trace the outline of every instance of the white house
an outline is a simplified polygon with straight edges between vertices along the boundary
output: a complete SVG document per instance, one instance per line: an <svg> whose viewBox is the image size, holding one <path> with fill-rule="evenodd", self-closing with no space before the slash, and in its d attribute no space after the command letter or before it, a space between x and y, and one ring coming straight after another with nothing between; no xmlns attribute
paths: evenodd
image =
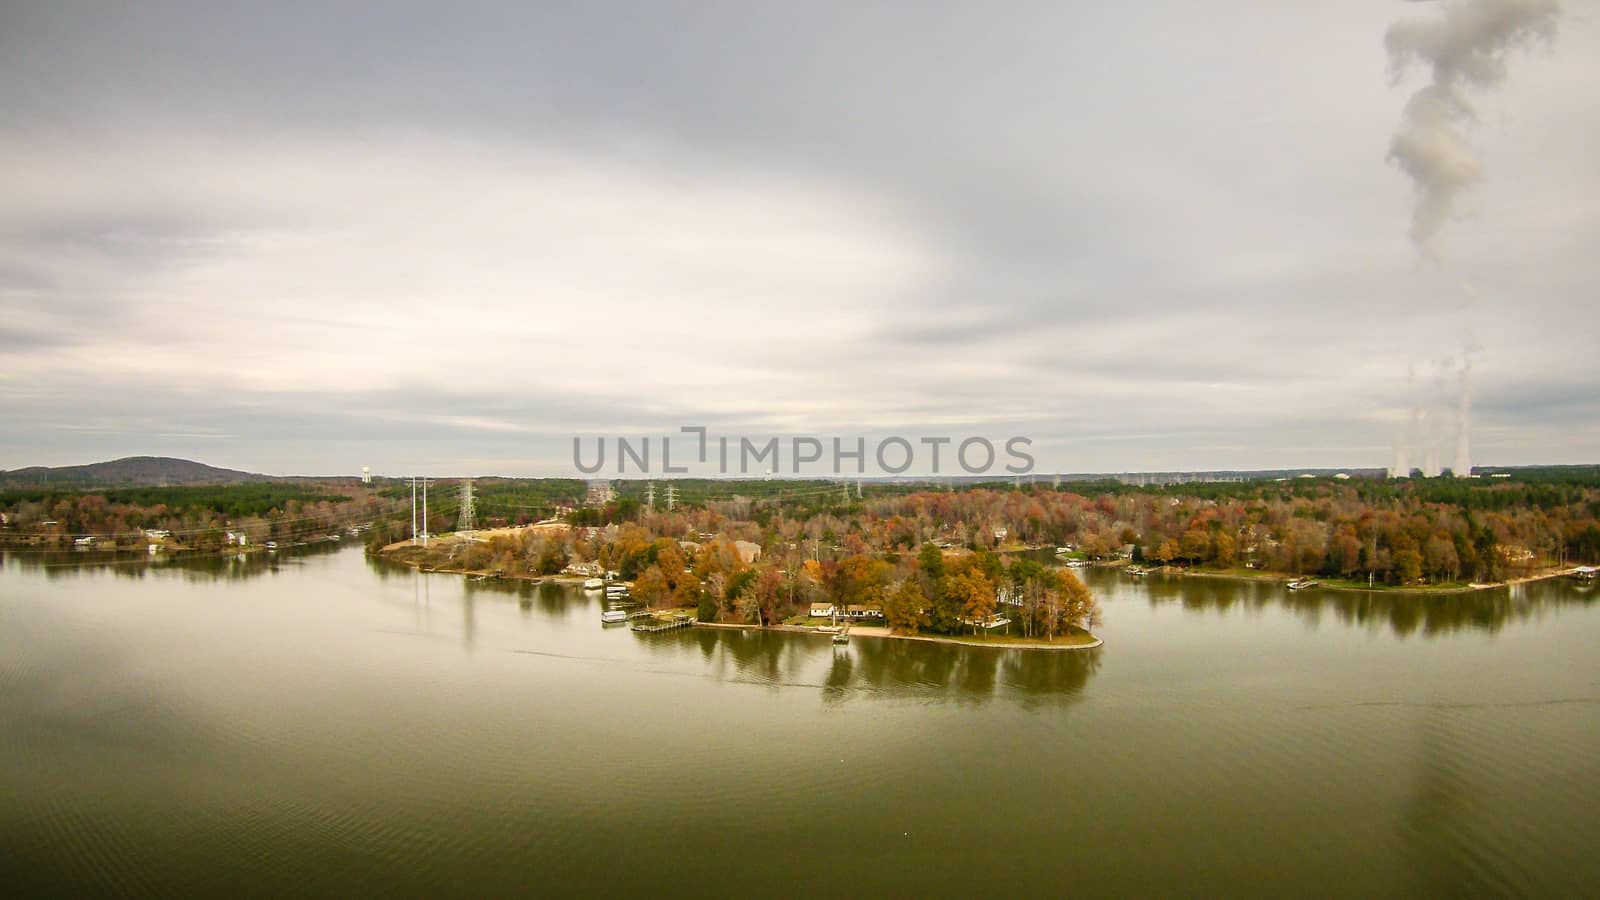
<svg viewBox="0 0 1600 900"><path fill-rule="evenodd" d="M959 621L964 624L985 629L991 629L1003 627L1010 623L1010 619L998 613L993 613L983 618L962 617Z"/></svg>

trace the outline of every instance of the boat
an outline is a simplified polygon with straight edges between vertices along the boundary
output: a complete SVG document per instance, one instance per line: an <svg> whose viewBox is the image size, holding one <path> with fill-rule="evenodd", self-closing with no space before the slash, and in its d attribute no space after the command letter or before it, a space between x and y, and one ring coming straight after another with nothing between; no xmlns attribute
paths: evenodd
<svg viewBox="0 0 1600 900"><path fill-rule="evenodd" d="M629 593L629 589L627 585L618 583L604 585L607 595L625 595Z"/></svg>
<svg viewBox="0 0 1600 900"><path fill-rule="evenodd" d="M1316 586L1320 583L1310 579L1296 579L1287 584L1288 590L1299 590Z"/></svg>
<svg viewBox="0 0 1600 900"><path fill-rule="evenodd" d="M1141 577L1148 573L1146 569L1136 566L1131 566L1126 569L1128 575L1135 577Z"/></svg>
<svg viewBox="0 0 1600 900"><path fill-rule="evenodd" d="M848 633L844 629L833 634L831 639L833 644L839 645L848 643Z"/></svg>
<svg viewBox="0 0 1600 900"><path fill-rule="evenodd" d="M1064 564L1069 568L1080 568L1088 566L1089 564L1086 560L1080 559L1070 559Z"/></svg>
<svg viewBox="0 0 1600 900"><path fill-rule="evenodd" d="M619 624L624 623L628 620L629 616L628 612L624 610L611 609L604 611L601 615L601 620L603 624Z"/></svg>
<svg viewBox="0 0 1600 900"><path fill-rule="evenodd" d="M1055 549L1055 553L1064 555L1073 552L1073 548L1071 547L1062 546Z"/></svg>
<svg viewBox="0 0 1600 900"><path fill-rule="evenodd" d="M587 579L582 583L585 590L600 590L605 586L605 582L601 579L592 577Z"/></svg>

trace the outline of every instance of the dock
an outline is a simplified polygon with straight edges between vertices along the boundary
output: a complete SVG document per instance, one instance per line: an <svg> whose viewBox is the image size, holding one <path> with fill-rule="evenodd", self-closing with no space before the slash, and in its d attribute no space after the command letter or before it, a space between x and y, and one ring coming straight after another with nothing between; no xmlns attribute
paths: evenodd
<svg viewBox="0 0 1600 900"><path fill-rule="evenodd" d="M649 633L655 633L693 626L697 621L696 617L679 615L674 617L670 620L648 623L641 621L634 623L631 627L634 632Z"/></svg>

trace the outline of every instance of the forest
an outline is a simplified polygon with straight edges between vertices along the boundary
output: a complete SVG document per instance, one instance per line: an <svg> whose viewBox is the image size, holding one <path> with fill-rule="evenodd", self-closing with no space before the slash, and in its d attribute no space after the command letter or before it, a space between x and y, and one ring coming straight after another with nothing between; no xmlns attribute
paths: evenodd
<svg viewBox="0 0 1600 900"><path fill-rule="evenodd" d="M571 531L511 534L465 548L456 564L474 571L552 574L573 562L594 562L635 582L634 595L652 605L694 608L706 621L772 624L802 616L813 602L877 606L898 630L957 634L1002 613L1020 620L1025 633L1048 636L1093 622L1095 603L1069 570L1041 566L1015 551L1063 547L1070 555L1113 564L1124 561L1226 573L1261 572L1393 587L1441 586L1498 582L1564 564L1600 562L1600 474L1593 469L1535 471L1508 479L1381 479L1327 477L1139 487L1107 481L937 489L925 485L724 483L669 511L657 484L654 508L639 499L646 485L625 482L608 503L575 509L567 515ZM391 523L374 541L404 538L404 523Z"/></svg>
<svg viewBox="0 0 1600 900"><path fill-rule="evenodd" d="M101 547L131 546L145 542L145 531L167 532L175 545L190 549L212 549L227 545L227 531L242 533L257 544L270 540L293 541L338 531L350 525L369 521L396 507L370 488L344 480L326 483L299 480L209 485L119 487L89 490L25 488L0 491L0 512L4 512L4 527L0 529L0 544L7 546L69 546L78 537L94 537Z"/></svg>

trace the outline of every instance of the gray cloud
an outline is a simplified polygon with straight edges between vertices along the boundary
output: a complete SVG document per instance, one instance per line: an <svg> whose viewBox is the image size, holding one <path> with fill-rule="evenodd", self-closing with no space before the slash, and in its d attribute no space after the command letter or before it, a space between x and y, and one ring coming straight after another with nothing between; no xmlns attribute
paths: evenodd
<svg viewBox="0 0 1600 900"><path fill-rule="evenodd" d="M1554 53L1532 55L1484 109L1477 142L1496 167L1448 238L1450 256L1480 298L1462 314L1455 282L1413 265L1402 228L1409 199L1381 152L1405 98L1385 82L1383 33L1397 5L1374 1L1266 10L1253 3L995 11L909 4L776 7L741 4L600 4L440 7L430 4L7 4L0 21L0 390L8 421L0 467L156 450L278 472L484 465L509 474L561 470L567 435L643 431L699 422L752 431L1005 428L1049 442L1040 466L1066 470L1288 465L1381 465L1404 408L1406 363L1448 354L1468 318L1485 349L1475 368L1482 459L1591 460L1581 405L1499 404L1496 385L1549 394L1596 383L1587 310L1598 265L1585 238L1600 215L1599 123L1586 113L1600 39L1592 22L1570 20Z"/></svg>

